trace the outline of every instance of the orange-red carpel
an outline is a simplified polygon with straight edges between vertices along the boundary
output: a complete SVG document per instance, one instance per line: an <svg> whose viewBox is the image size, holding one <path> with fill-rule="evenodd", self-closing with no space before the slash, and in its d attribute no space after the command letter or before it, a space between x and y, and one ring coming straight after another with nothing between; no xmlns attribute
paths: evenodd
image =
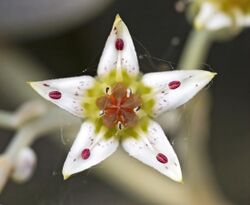
<svg viewBox="0 0 250 205"><path fill-rule="evenodd" d="M134 94L127 89L123 83L117 83L112 89L111 94L107 94L101 97L100 97L96 100L96 104L97 106L103 113L102 120L103 118L103 124L109 128L111 128L117 125L117 123L120 129L120 127L119 123L120 123L125 127L130 127L134 126L137 122L138 121L138 117L136 114L136 112L141 105L142 101L140 96L136 94Z"/></svg>

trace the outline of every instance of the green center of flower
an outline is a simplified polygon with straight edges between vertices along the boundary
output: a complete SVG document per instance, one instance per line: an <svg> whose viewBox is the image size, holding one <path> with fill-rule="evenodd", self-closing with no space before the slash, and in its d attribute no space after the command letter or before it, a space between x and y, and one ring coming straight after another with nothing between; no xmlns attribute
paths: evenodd
<svg viewBox="0 0 250 205"><path fill-rule="evenodd" d="M110 88L109 87L105 88L107 93L103 96L97 98L96 103L97 107L99 108L101 112L100 113L102 117L103 123L106 127L111 128L115 127L117 124L119 129L122 129L122 127L133 127L137 124L138 120L138 117L136 113L140 108L142 104L142 100L139 94L133 94L131 89L126 88L124 84L120 82L113 87L111 93L108 92Z"/></svg>
<svg viewBox="0 0 250 205"><path fill-rule="evenodd" d="M120 138L127 137L132 137L136 138L139 137L138 132L140 130L147 132L149 118L152 114L152 109L155 102L152 97L152 89L144 85L140 80L140 75L134 76L129 75L125 69L120 73L117 73L115 69L106 75L101 77L96 78L96 81L92 88L86 91L82 104L83 110L85 111L84 115L95 124L97 134L102 129L106 130L105 138L116 136ZM119 74L119 78L116 77Z"/></svg>

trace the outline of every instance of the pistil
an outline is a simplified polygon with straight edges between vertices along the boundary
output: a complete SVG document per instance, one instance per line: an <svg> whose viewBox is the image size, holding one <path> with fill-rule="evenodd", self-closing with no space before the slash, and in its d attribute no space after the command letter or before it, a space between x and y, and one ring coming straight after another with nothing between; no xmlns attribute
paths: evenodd
<svg viewBox="0 0 250 205"><path fill-rule="evenodd" d="M104 96L99 97L96 101L96 103L97 107L101 110L103 123L106 127L111 128L118 126L119 129L122 129L124 127L132 127L136 124L138 120L138 115L137 117L136 113L139 109L137 108L140 107L142 103L141 97L137 94L133 94L131 89L129 89L122 83L117 83L112 89L110 95L107 91Z"/></svg>

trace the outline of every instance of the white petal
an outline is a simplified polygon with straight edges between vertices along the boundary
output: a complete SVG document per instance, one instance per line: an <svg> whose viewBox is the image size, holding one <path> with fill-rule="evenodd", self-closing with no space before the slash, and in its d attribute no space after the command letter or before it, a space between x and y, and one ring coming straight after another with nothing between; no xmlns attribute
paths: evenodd
<svg viewBox="0 0 250 205"><path fill-rule="evenodd" d="M100 132L96 134L94 124L90 122L84 122L82 125L80 130L69 152L63 167L63 175L65 180L71 175L82 171L91 167L92 166L97 164L105 159L111 155L117 148L119 143L116 138L105 139L103 138L104 132L100 131ZM81 152L85 152L85 159L84 159Z"/></svg>
<svg viewBox="0 0 250 205"><path fill-rule="evenodd" d="M235 10L235 16L236 24L242 27L246 27L250 26L250 15L248 14L246 15L239 10Z"/></svg>
<svg viewBox="0 0 250 205"><path fill-rule="evenodd" d="M227 15L224 13L217 13L213 15L210 19L205 26L205 29L210 30L216 30L228 27L231 27L233 24L232 18L231 18Z"/></svg>
<svg viewBox="0 0 250 205"><path fill-rule="evenodd" d="M155 98L155 104L153 108L153 116L155 117L165 111L176 108L181 105L185 103L190 99L197 93L206 85L207 85L216 74L217 73L212 73L207 71L199 70L191 70L183 71L177 70L179 71L171 71L150 73L143 75L142 82L146 85L153 88L153 92L155 93L154 100ZM176 81L176 87L169 86L174 83ZM179 87L178 85L179 82Z"/></svg>
<svg viewBox="0 0 250 205"><path fill-rule="evenodd" d="M221 29L227 27L229 27L233 25L232 18L228 15L220 10L214 3L206 2L202 4L199 12L195 19L194 24L197 30L204 30L202 29L210 30L214 30Z"/></svg>
<svg viewBox="0 0 250 205"><path fill-rule="evenodd" d="M244 25L248 27L250 26L250 15L249 14L245 16L245 18Z"/></svg>
<svg viewBox="0 0 250 205"><path fill-rule="evenodd" d="M127 138L127 137L122 141L122 145L125 150L132 156L144 163L152 167L160 172L165 175L176 181L181 182L182 180L182 175L180 165L177 157L173 149L163 131L159 124L153 121L150 121L147 133L141 132L140 139L131 138L133 137ZM167 157L164 160L163 156ZM157 158L158 155L158 160Z"/></svg>
<svg viewBox="0 0 250 205"><path fill-rule="evenodd" d="M107 74L110 70L117 69L118 73L119 71L120 73L121 69L126 69L129 74L133 75L137 75L139 71L139 69L137 57L133 42L127 27L120 17L121 16L117 15L115 20L110 34L107 40L99 63L97 72L99 76L101 76ZM120 49L121 50L117 49L116 45L117 39L121 39L123 41L124 45L120 47Z"/></svg>
<svg viewBox="0 0 250 205"><path fill-rule="evenodd" d="M88 89L92 87L95 80L93 77L89 76L81 76L79 77L63 78L61 79L49 80L34 82L30 82L30 84L34 90L35 90L43 97L49 101L50 101L69 112L79 117L84 117L84 112L83 108L81 104L85 94L86 89Z"/></svg>

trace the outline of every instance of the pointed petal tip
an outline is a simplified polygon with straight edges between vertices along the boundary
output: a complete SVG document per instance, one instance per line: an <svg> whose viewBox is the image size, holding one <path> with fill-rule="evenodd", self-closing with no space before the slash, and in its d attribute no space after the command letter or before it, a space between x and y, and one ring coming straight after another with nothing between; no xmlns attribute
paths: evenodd
<svg viewBox="0 0 250 205"><path fill-rule="evenodd" d="M169 175L170 179L171 179L176 182L183 184L184 183L183 180L181 169L180 168L176 170L177 171L173 173L173 171L171 175Z"/></svg>
<svg viewBox="0 0 250 205"><path fill-rule="evenodd" d="M71 174L67 174L63 173L63 179L66 180L71 176Z"/></svg>
<svg viewBox="0 0 250 205"><path fill-rule="evenodd" d="M133 41L129 31L125 23L121 18L119 14L117 14L114 21L112 28L107 40L104 48L98 65L97 72L98 76L104 76L108 74L112 70L116 70L118 78L122 70L126 70L129 75L134 76L139 73L139 68L137 56Z"/></svg>
<svg viewBox="0 0 250 205"><path fill-rule="evenodd" d="M203 72L200 73L200 77L203 76L203 77L209 79L207 80L211 80L218 74L215 72L213 72L205 70L200 70Z"/></svg>
<svg viewBox="0 0 250 205"><path fill-rule="evenodd" d="M213 77L217 75L219 73L213 72L211 72L211 73Z"/></svg>
<svg viewBox="0 0 250 205"><path fill-rule="evenodd" d="M173 180L181 184L185 184L184 183L182 176L179 177Z"/></svg>
<svg viewBox="0 0 250 205"><path fill-rule="evenodd" d="M37 92L40 93L38 91L39 87L37 82L33 81L27 81L26 83L33 89Z"/></svg>
<svg viewBox="0 0 250 205"><path fill-rule="evenodd" d="M29 81L25 82L35 90L35 84L34 86L35 82L31 81Z"/></svg>
<svg viewBox="0 0 250 205"><path fill-rule="evenodd" d="M113 28L118 26L120 23L121 21L122 23L122 20L119 14L117 14L115 18L115 20L113 24Z"/></svg>
<svg viewBox="0 0 250 205"><path fill-rule="evenodd" d="M121 20L121 18L119 14L116 14L115 20Z"/></svg>
<svg viewBox="0 0 250 205"><path fill-rule="evenodd" d="M212 80L217 74L216 72L209 72L209 76Z"/></svg>

